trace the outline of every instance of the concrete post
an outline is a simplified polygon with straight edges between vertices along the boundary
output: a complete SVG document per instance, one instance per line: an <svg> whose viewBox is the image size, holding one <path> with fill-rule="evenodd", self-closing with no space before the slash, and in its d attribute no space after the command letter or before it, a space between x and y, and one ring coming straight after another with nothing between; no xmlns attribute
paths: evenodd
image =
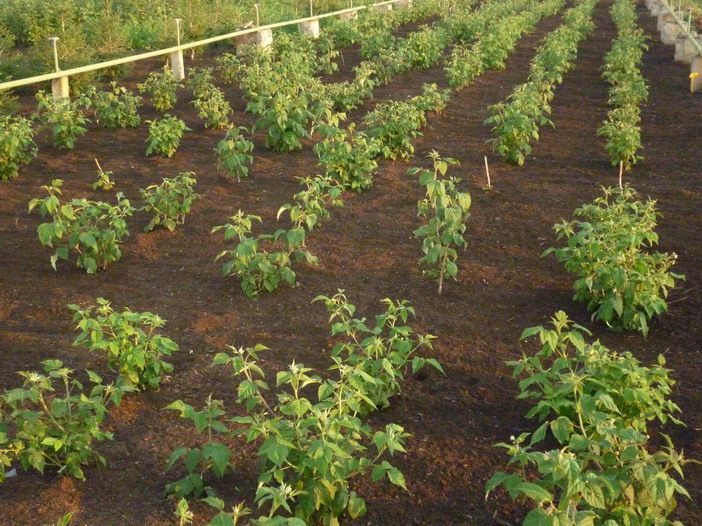
<svg viewBox="0 0 702 526"><path fill-rule="evenodd" d="M314 19L304 22L300 22L298 25L298 29L301 34L307 35L315 39L319 37L320 33L320 28L319 19Z"/></svg>
<svg viewBox="0 0 702 526"><path fill-rule="evenodd" d="M395 6L399 8L411 8L412 6L412 0L401 0L397 2L396 2Z"/></svg>
<svg viewBox="0 0 702 526"><path fill-rule="evenodd" d="M340 20L343 21L349 21L357 19L358 15L358 11L352 11L354 12L349 12L341 13L340 16Z"/></svg>
<svg viewBox="0 0 702 526"><path fill-rule="evenodd" d="M664 9L658 15L657 23L657 27L658 31L662 31L665 25L670 22L674 22L675 20L674 16L669 12Z"/></svg>
<svg viewBox="0 0 702 526"><path fill-rule="evenodd" d="M663 4L658 0L653 0L651 3L650 11L650 15L653 17L658 17L660 13L665 10L664 9Z"/></svg>
<svg viewBox="0 0 702 526"><path fill-rule="evenodd" d="M236 50L237 55L241 55L249 46L258 46L265 49L269 48L273 42L273 35L271 29L263 29L256 32L243 35L235 36Z"/></svg>
<svg viewBox="0 0 702 526"><path fill-rule="evenodd" d="M681 30L679 26L676 22L669 22L665 24L661 32L661 39L664 45L675 45L677 41L678 37L681 33Z"/></svg>
<svg viewBox="0 0 702 526"><path fill-rule="evenodd" d="M685 36L680 35L676 40L675 46L674 61L677 62L689 63L691 61L686 59L686 55L685 51L688 40Z"/></svg>
<svg viewBox="0 0 702 526"><path fill-rule="evenodd" d="M55 100L66 99L70 97L69 78L67 77L60 77L56 79L53 79L51 85L52 91L52 95Z"/></svg>
<svg viewBox="0 0 702 526"><path fill-rule="evenodd" d="M697 56L693 57L691 64L691 74L698 73L698 74L695 78L691 80L691 91L694 92L698 91L702 89L702 56Z"/></svg>
<svg viewBox="0 0 702 526"><path fill-rule="evenodd" d="M386 4L382 5L378 5L373 7L373 10L376 11L380 12L384 12L392 10L393 6L393 4Z"/></svg>
<svg viewBox="0 0 702 526"><path fill-rule="evenodd" d="M183 53L182 49L171 53L170 56L170 64L172 73L175 80L180 81L184 80L185 76L185 71Z"/></svg>

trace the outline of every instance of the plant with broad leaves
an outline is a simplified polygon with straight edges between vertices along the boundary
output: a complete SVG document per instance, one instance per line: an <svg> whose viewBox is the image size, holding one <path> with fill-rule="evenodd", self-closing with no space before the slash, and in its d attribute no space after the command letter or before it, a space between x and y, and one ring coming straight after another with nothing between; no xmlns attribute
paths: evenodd
<svg viewBox="0 0 702 526"><path fill-rule="evenodd" d="M109 368L120 373L120 385L132 386L137 389L158 388L165 375L173 370L173 366L163 359L167 356L171 356L173 352L178 351L178 345L172 340L155 332L167 323L157 315L150 312L135 313L126 307L121 313L113 309L110 302L103 298L97 298L97 304L84 309L77 305L72 304L67 307L74 312L73 321L77 323L76 329L80 331L73 345L87 347L90 352L100 351L107 354Z"/></svg>
<svg viewBox="0 0 702 526"><path fill-rule="evenodd" d="M139 125L141 118L138 112L141 102L141 97L134 94L123 87L117 87L116 82L110 82L111 91L99 91L94 88L92 88L86 92L86 96L91 100L91 104L94 109L96 122L106 128L132 128Z"/></svg>
<svg viewBox="0 0 702 526"><path fill-rule="evenodd" d="M229 218L234 222L214 227L212 233L222 231L226 240L235 239L237 243L233 249L224 250L216 257L215 262L223 257L227 259L222 268L222 275L227 276L234 274L239 277L243 292L249 297L253 297L264 290L270 292L277 289L281 282L293 286L296 281L296 275L290 266L292 262L304 260L314 265L317 261L316 257L304 248L305 229L294 228L289 231L279 230L272 234L262 234L256 237L250 236L253 221L262 221L259 216L245 215L240 209L237 214ZM284 243L286 249L269 251L261 247L262 243L274 248L281 239Z"/></svg>
<svg viewBox="0 0 702 526"><path fill-rule="evenodd" d="M81 109L81 106L90 106L90 100L84 96L72 101L68 99L55 99L44 91L40 91L36 94L37 108L37 113L33 116L43 125L49 128L53 135L54 144L56 148L69 150L74 148L76 137L85 134L88 130L83 126L89 122Z"/></svg>
<svg viewBox="0 0 702 526"><path fill-rule="evenodd" d="M177 117L166 114L162 118L152 121L146 121L149 125L149 136L147 140L148 146L146 152L147 157L150 153L155 153L168 158L172 157L179 147L181 139L185 131L192 131L185 123L185 122Z"/></svg>
<svg viewBox="0 0 702 526"><path fill-rule="evenodd" d="M198 116L205 121L205 128L223 128L229 125L231 116L233 111L228 101L225 99L224 94L219 88L213 87L192 102L198 112Z"/></svg>
<svg viewBox="0 0 702 526"><path fill-rule="evenodd" d="M244 138L243 134L248 131L244 126L236 127L230 126L226 133L225 138L218 143L215 150L218 156L218 169L225 170L230 177L236 177L238 181L243 177L247 177L254 158L251 154L254 148L253 142Z"/></svg>
<svg viewBox="0 0 702 526"><path fill-rule="evenodd" d="M674 471L682 478L682 466L691 461L675 450L669 437L661 434L665 444L652 453L648 425L650 421L680 423L673 415L681 410L668 398L674 381L669 378L663 357L659 355L657 366L645 367L630 353L611 352L598 341L587 343L583 335L587 330L571 322L561 310L552 319L552 329L534 327L523 331L522 340L537 335L543 347L534 355L523 354L520 360L507 363L514 368L514 376L525 376L520 382L520 399L530 399L536 403L526 415L537 418L542 424L533 434L523 433L509 444L496 444L506 450L514 467L511 473L497 472L486 485L488 494L500 485L514 498L531 502L533 507L524 520L524 525L558 525L573 526L600 524L663 525L682 524L666 519L676 506L676 495L690 496L673 475ZM555 448L544 452L532 449L546 440L547 432Z"/></svg>
<svg viewBox="0 0 702 526"><path fill-rule="evenodd" d="M360 193L372 186L373 181L372 176L378 165L375 159L377 152L375 141L362 132L357 132L354 123L345 130L335 127L325 127L320 130L326 137L314 146L314 150L325 170L326 175L331 177L335 182L344 188Z"/></svg>
<svg viewBox="0 0 702 526"><path fill-rule="evenodd" d="M343 202L340 198L343 188L333 182L329 176L318 176L312 177L298 178L300 184L306 186L306 189L294 195L295 203L291 204L287 203L280 207L277 216L278 220L284 212L288 212L293 226L286 234L286 240L289 247L305 246L305 231L310 232L322 221L330 217L328 206L343 206ZM299 239L293 240L293 235Z"/></svg>
<svg viewBox="0 0 702 526"><path fill-rule="evenodd" d="M221 400L213 400L210 395L206 401L203 409L199 411L179 400L168 405L166 409L180 411L180 417L192 421L198 433L206 433L207 443L201 448L188 448L181 446L176 448L169 457L167 467L169 471L181 458L188 472L185 477L166 486L166 493L171 494L178 498L193 496L198 498L204 493L210 496L214 494L214 490L210 487L205 486L205 477L208 472L212 472L217 478L222 478L227 471L233 469L231 462L231 452L225 444L214 441L215 432L227 436L230 430L219 419L226 414Z"/></svg>
<svg viewBox="0 0 702 526"><path fill-rule="evenodd" d="M91 201L84 199L75 199L65 204L60 203L62 180L55 178L50 186L41 187L50 195L44 199L38 198L32 199L29 204L30 213L37 205L42 216L51 215L51 222L40 224L37 230L41 245L52 247L57 244L56 252L51 256L51 265L55 270L58 259L68 260L70 252L74 251L78 254L76 265L92 275L99 269L105 270L108 264L121 258L120 245L123 237L129 234L125 218L131 215L134 209L121 192L117 194L117 205L112 205L99 201Z"/></svg>
<svg viewBox="0 0 702 526"><path fill-rule="evenodd" d="M136 84L139 92L150 96L155 109L158 111L166 111L172 108L177 101L177 95L176 90L183 86L174 77L172 73L166 65L161 73L152 72L144 83Z"/></svg>
<svg viewBox="0 0 702 526"><path fill-rule="evenodd" d="M230 353L221 353L215 356L213 364L230 366L234 376L241 379L237 392L237 401L245 407L249 415L233 418L244 427L239 433L245 435L248 442L260 442L258 453L262 466L256 498L259 505L270 506L270 520L280 508L289 513L306 524L338 524L338 518L346 514L355 519L366 513L365 501L349 488L352 479L371 470L373 482L386 477L394 484L405 489L404 477L398 469L382 458L387 453L404 452L404 441L408 434L397 424L388 424L383 431L374 432L357 416L361 403L368 397L362 388L368 384L361 379L365 374L359 368L344 364L339 358L334 359L338 379L323 380L302 364L292 363L288 370L277 373L276 386L287 388L277 394L276 402L269 401L265 395L269 388L263 371L258 364L258 356L266 347L259 345L252 348L230 348ZM316 387L318 400L313 400L302 394ZM374 451L368 453L366 444L372 444ZM287 524L267 521L258 524Z"/></svg>
<svg viewBox="0 0 702 526"><path fill-rule="evenodd" d="M445 278L455 278L458 271L456 263L458 255L454 245L464 249L468 246L463 236L466 229L466 221L470 215L471 197L469 193L457 191L456 185L461 180L456 178L440 179L441 176L445 176L449 165L459 165L457 160L450 158L441 158L437 151L432 151L429 156L433 162L433 171L415 167L408 170L408 175L419 175L419 183L426 188L426 198L418 202L419 215L430 221L413 232L415 235L423 238L422 248L424 255L418 262L431 268L424 272L438 281L438 293L441 294Z"/></svg>
<svg viewBox="0 0 702 526"><path fill-rule="evenodd" d="M414 154L414 148L410 140L421 135L420 129L426 124L424 111L413 105L411 101L405 102L390 101L385 103L378 104L373 111L364 116L364 122L367 127L367 134L376 141L379 156L384 159L396 159L400 157L406 160Z"/></svg>
<svg viewBox="0 0 702 526"><path fill-rule="evenodd" d="M141 209L154 214L151 220L143 231L148 232L161 225L172 232L178 225L184 224L186 215L190 212L191 205L200 197L194 190L196 181L194 172L183 172L173 178L163 178L163 182L159 185L152 185L144 189L140 189L143 205Z"/></svg>
<svg viewBox="0 0 702 526"><path fill-rule="evenodd" d="M0 180L14 179L18 175L21 164L28 164L37 154L37 149L33 139L34 137L34 131L30 120L22 117L0 116Z"/></svg>
<svg viewBox="0 0 702 526"><path fill-rule="evenodd" d="M434 336L415 334L414 329L408 325L408 319L415 316L415 310L405 300L397 301L386 298L381 301L386 307L386 311L375 316L375 324L372 328L367 326L365 318L355 318L356 307L348 302L343 290L339 290L337 294L331 297L319 295L313 301L323 301L330 315L331 333L334 337L341 335L347 340L336 344L332 349L332 357L340 359L343 364L356 368L364 373L360 378L367 400L362 400L359 412L363 414L379 408L388 407L390 398L400 393L402 383L409 368L414 375L427 364L443 373L441 365L433 358L424 358L417 355L419 351L431 351Z"/></svg>
<svg viewBox="0 0 702 526"><path fill-rule="evenodd" d="M194 97L198 99L206 96L209 91L215 88L213 72L213 68L188 68L187 73L186 88L191 91Z"/></svg>
<svg viewBox="0 0 702 526"><path fill-rule="evenodd" d="M635 329L646 335L648 331L648 322L653 316L667 311L666 301L668 290L674 287L676 279L684 279L684 276L668 271L674 264L677 256L673 253L650 253L645 250L658 243L658 236L654 231L660 214L656 209L656 202L649 199L644 202L636 200L636 191L627 185L623 188L603 188L603 196L575 210L574 215L582 219L553 225L559 239L566 238L568 246L547 249L543 255L554 253L559 261L564 263L566 270L579 276L574 284L575 292L574 299L587 304L588 310L594 312L593 318L603 321L614 330Z"/></svg>
<svg viewBox="0 0 702 526"><path fill-rule="evenodd" d="M73 377L74 371L58 360L44 360L42 373L25 371L17 373L24 379L22 387L11 389L0 395L0 482L5 481L6 471L14 461L19 461L24 469L33 468L43 473L46 467L56 468L60 474L69 475L81 479L85 478L82 466L92 462L104 465L106 460L94 448L94 441L112 440L112 434L99 428L105 417L109 403L119 404L126 388L103 384L101 378L92 371L86 371L89 380L93 385L90 390L84 390L83 384Z"/></svg>

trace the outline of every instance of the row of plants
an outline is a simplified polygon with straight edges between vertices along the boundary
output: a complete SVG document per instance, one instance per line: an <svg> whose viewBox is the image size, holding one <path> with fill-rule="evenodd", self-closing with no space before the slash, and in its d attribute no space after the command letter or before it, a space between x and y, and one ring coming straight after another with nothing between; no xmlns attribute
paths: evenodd
<svg viewBox="0 0 702 526"><path fill-rule="evenodd" d="M540 127L546 124L554 125L548 118L551 110L550 103L554 96L554 88L563 81L563 75L573 67L580 41L595 27L590 19L597 0L582 0L564 14L564 23L551 33L544 39L531 63L528 81L516 87L511 95L505 101L489 107L491 115L484 123L491 126L494 137L490 141L495 152L509 162L521 166L532 150L531 141L538 140Z"/></svg>
<svg viewBox="0 0 702 526"><path fill-rule="evenodd" d="M125 237L129 235L127 220L136 210L120 191L116 195L117 203L112 205L107 202L76 198L68 202L62 201L62 180L56 178L50 185L41 187L47 192L48 197L32 199L29 204L29 211L36 209L43 218L48 216L49 221L38 226L37 231L41 244L55 249L50 261L54 270L59 259L68 260L75 256L77 266L90 274L106 269L109 264L122 258L121 245ZM172 231L184 221L198 195L195 191L196 180L194 172L186 172L172 178L164 178L163 182L140 190L142 205L139 209L151 214L152 218L145 228L146 233L160 226ZM115 182L110 179L112 174L99 169L98 180L94 186L111 188Z"/></svg>
<svg viewBox="0 0 702 526"><path fill-rule="evenodd" d="M69 305L78 333L73 345L106 355L108 368L118 375L108 384L95 372L87 370L79 375L60 360L52 359L42 361L42 371L23 371L18 373L23 379L22 386L5 391L0 397L0 483L5 481L8 471L18 464L25 470L35 469L43 473L46 468L54 469L60 474L85 479L83 466L90 464L105 465L105 459L96 449L96 443L113 439L112 433L102 430L102 424L112 405L119 405L125 393L157 388L174 366L165 360L180 349L175 342L159 333L166 321L151 312L134 312L127 308L116 312L107 300L98 297L96 305L83 308L77 305Z"/></svg>
<svg viewBox="0 0 702 526"><path fill-rule="evenodd" d="M552 0L543 2L527 1L490 4L489 8L480 11L480 18L475 20L468 31L464 26L461 32L461 40L452 48L451 56L445 68L450 86L455 89L467 87L473 80L487 70L504 68L505 61L512 52L522 35L531 31L542 18L555 15L563 6L565 2L561 0Z"/></svg>
<svg viewBox="0 0 702 526"><path fill-rule="evenodd" d="M613 40L611 49L605 56L604 70L602 76L610 85L608 104L613 107L608 113L607 119L598 130L598 134L606 139L605 148L613 166L620 166L624 169L629 170L642 158L638 153L641 148L640 123L641 105L648 100L648 86L640 70L643 53L647 49L645 35L636 23L635 2L627 0L618 0L611 6L611 14L618 31L617 39Z"/></svg>
<svg viewBox="0 0 702 526"><path fill-rule="evenodd" d="M386 424L383 430L374 430L366 421L373 411L390 406L391 398L400 393L402 381L408 373L416 373L426 365L442 371L440 364L434 358L422 356L432 349L433 336L417 334L407 321L415 312L406 301L382 300L386 310L376 316L374 325L367 324L366 319L355 317L356 307L349 303L342 290L335 295L314 298L326 306L335 343L330 352L332 364L324 377L300 363L292 363L287 370L276 373L274 394L258 356L268 349L261 345L247 348L231 348L214 356L213 365L230 368L237 381L237 402L244 410L244 416L227 417L223 401L208 398L200 411L179 399L167 407L179 412L181 417L192 421L206 442L199 448L177 447L169 457L169 468L182 463L188 474L167 486L167 492L180 499L207 496L202 500L220 510L210 525L232 525L251 512L241 503L227 512L223 501L216 497L216 490L206 484L235 469L229 444L236 436L258 444L259 476L255 500L261 515L249 523L259 525L338 525L342 517L358 518L366 513L366 502L353 488L353 480L369 472L374 483L386 478L394 485L407 489L402 472L387 460L388 455L405 452L404 441L410 435L398 424ZM187 524L188 505L181 499L176 514Z"/></svg>

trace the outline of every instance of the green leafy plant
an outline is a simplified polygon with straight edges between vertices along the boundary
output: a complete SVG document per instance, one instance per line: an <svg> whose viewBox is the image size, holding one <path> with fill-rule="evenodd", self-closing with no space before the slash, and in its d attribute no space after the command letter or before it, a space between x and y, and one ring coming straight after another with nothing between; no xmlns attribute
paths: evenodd
<svg viewBox="0 0 702 526"><path fill-rule="evenodd" d="M113 176L113 172L109 171L105 172L101 167L97 159L94 159L98 169L98 177L96 181L91 185L94 190L100 189L104 190L108 190L112 189L115 185L114 181L110 178Z"/></svg>
<svg viewBox="0 0 702 526"><path fill-rule="evenodd" d="M445 278L455 278L458 271L456 263L458 255L454 245L466 249L467 243L463 236L466 229L465 223L470 214L471 198L470 194L458 191L455 185L461 181L455 178L439 179L446 174L449 164L457 165L458 161L451 158L441 158L437 151L432 151L429 156L433 162L433 171L420 168L411 168L407 174L419 176L419 183L426 188L426 198L418 202L419 215L430 221L413 232L417 236L423 238L422 248L424 255L419 261L420 265L425 265L430 268L424 272L438 281L438 293L441 295Z"/></svg>
<svg viewBox="0 0 702 526"><path fill-rule="evenodd" d="M385 159L395 159L399 158L407 159L413 155L415 149L410 140L421 135L420 129L426 124L425 113L410 102L391 101L384 103L378 104L373 111L364 116L364 121L367 127L367 134L376 141L379 155Z"/></svg>
<svg viewBox="0 0 702 526"><path fill-rule="evenodd" d="M218 169L225 170L230 177L236 177L238 181L243 177L247 177L254 158L251 154L254 148L254 144L249 140L244 138L243 134L249 131L244 127L230 127L226 133L225 138L218 143L215 150L218 156Z"/></svg>
<svg viewBox="0 0 702 526"><path fill-rule="evenodd" d="M32 199L29 204L30 213L37 205L42 216L50 215L51 222L40 224L37 230L40 241L43 246L57 247L50 260L54 270L58 259L68 260L71 251L78 253L76 265L90 274L94 274L98 269L105 270L108 264L121 258L120 244L124 236L129 235L125 218L131 215L134 209L121 192L117 194L117 205L112 205L99 201L91 201L84 199L75 199L62 205L60 201L62 180L55 178L50 186L41 187L50 195L44 199L38 198Z"/></svg>
<svg viewBox="0 0 702 526"><path fill-rule="evenodd" d="M198 99L204 97L211 90L215 87L214 83L213 68L188 68L187 75L186 88L192 92L194 97Z"/></svg>
<svg viewBox="0 0 702 526"><path fill-rule="evenodd" d="M382 300L387 310L375 316L375 324L372 328L367 325L365 318L355 318L356 306L349 303L342 289L333 297L317 296L313 301L323 301L330 316L331 332L333 337L343 336L346 340L335 344L332 349L332 357L341 359L343 363L364 372L359 381L364 382L363 387L366 399L362 401L358 412L364 414L376 409L388 407L390 398L401 392L401 383L409 369L414 375L427 364L443 373L441 365L433 358L425 358L417 355L420 350L431 351L433 336L416 334L411 326L407 325L410 316L415 317L415 310L405 300L395 301L387 298Z"/></svg>
<svg viewBox="0 0 702 526"><path fill-rule="evenodd" d="M155 332L166 324L165 320L150 312L137 313L126 308L120 313L113 309L110 302L103 298L97 298L97 304L83 309L77 305L68 305L69 309L74 312L73 321L77 323L76 329L80 331L73 344L86 347L90 352L106 352L110 369L118 372L120 376L120 385L132 386L137 389L157 388L165 375L173 370L173 366L164 360L164 356L170 356L178 349L178 345L170 339Z"/></svg>
<svg viewBox="0 0 702 526"><path fill-rule="evenodd" d="M311 232L321 221L329 218L330 214L328 210L328 206L343 206L343 202L340 198L343 188L333 182L329 176L316 176L314 177L298 178L301 185L306 185L306 189L294 195L295 203L291 204L287 203L280 207L277 215L279 219L284 212L288 212L294 226L285 233L286 242L289 247L302 247L305 243L305 232Z"/></svg>
<svg viewBox="0 0 702 526"><path fill-rule="evenodd" d="M152 185L144 189L140 189L143 205L141 209L153 214L152 219L143 231L148 232L152 230L157 226L162 226L172 231L180 224L184 224L186 215L190 212L191 204L200 197L194 190L196 183L195 174L191 172L184 172L173 178L164 178L160 185Z"/></svg>
<svg viewBox="0 0 702 526"><path fill-rule="evenodd" d="M665 300L669 289L674 287L676 279L685 277L668 271L676 261L676 254L650 253L645 250L658 243L658 236L654 231L660 214L656 209L656 202L650 199L644 202L636 200L636 191L627 185L623 188L603 188L603 196L575 210L574 215L583 219L553 225L559 239L566 238L567 247L546 249L544 255L553 253L568 271L579 276L574 284L576 300L587 304L588 310L594 312L593 318L603 321L613 329L636 329L646 335L648 331L648 322L654 315L666 312L667 304Z"/></svg>
<svg viewBox="0 0 702 526"><path fill-rule="evenodd" d="M182 119L166 114L162 118L152 121L146 121L149 125L149 137L146 141L148 145L146 152L147 156L154 152L165 157L172 157L179 147L181 139L185 131L192 131Z"/></svg>
<svg viewBox="0 0 702 526"><path fill-rule="evenodd" d="M177 95L176 90L182 86L174 77L172 73L166 65L161 73L152 72L144 83L137 84L137 88L141 94L148 94L151 98L154 108L158 111L166 111L172 108L177 101Z"/></svg>
<svg viewBox="0 0 702 526"><path fill-rule="evenodd" d="M374 482L386 477L392 483L405 489L405 481L401 472L382 457L387 453L405 452L404 441L408 434L397 424L388 424L383 431L375 432L356 415L364 394L357 385L361 372L336 360L337 379L323 380L302 364L292 363L288 370L277 373L276 386L281 389L275 402L264 396L269 389L263 370L258 364L258 355L266 348L258 345L252 348L230 348L230 353L221 353L214 357L213 364L230 366L234 376L241 379L237 392L238 402L246 408L249 415L232 419L245 428L240 431L249 442L260 442L258 453L262 466L256 498L259 506L270 506L269 519L280 509L294 516L298 522L259 522L259 524L338 524L338 518L347 513L353 519L366 513L365 501L349 488L351 479L370 471ZM317 401L312 400L302 393L316 387ZM371 443L374 452L366 452Z"/></svg>
<svg viewBox="0 0 702 526"><path fill-rule="evenodd" d="M233 111L229 103L224 97L224 93L219 88L214 87L202 94L193 103L198 112L199 117L205 121L205 128L225 128L229 123Z"/></svg>
<svg viewBox="0 0 702 526"><path fill-rule="evenodd" d="M355 131L355 124L351 124L345 131L336 127L328 127L321 129L326 138L315 145L314 151L319 158L321 164L325 169L325 173L344 188L360 193L372 186L373 181L372 176L378 165L375 159L377 155L375 142L364 133Z"/></svg>
<svg viewBox="0 0 702 526"><path fill-rule="evenodd" d="M86 96L75 100L64 99L54 100L50 94L40 90L36 95L37 107L37 112L34 116L41 124L49 128L53 134L54 146L60 149L73 149L77 135L84 135L87 131L84 125L89 122L79 106L87 106L91 103Z"/></svg>
<svg viewBox="0 0 702 526"><path fill-rule="evenodd" d="M293 261L305 260L310 263L316 263L316 258L304 248L304 238L305 230L298 227L287 231L281 229L272 234L261 234L256 237L248 236L251 232L253 221L261 221L260 216L245 215L240 209L237 214L229 218L234 222L214 227L212 233L222 231L226 240L236 239L236 247L222 251L215 259L227 258L222 268L223 276L236 275L240 279L242 290L249 297L253 297L264 290L270 292L275 291L282 282L293 286L296 281L296 275L290 266ZM284 250L272 250L279 241L283 241L285 245ZM262 243L271 247L271 251L262 247Z"/></svg>
<svg viewBox="0 0 702 526"><path fill-rule="evenodd" d="M537 335L543 347L534 355L523 354L520 360L507 363L514 369L514 376L522 376L519 398L535 401L526 417L536 417L541 424L533 434L523 433L509 444L496 444L506 450L513 468L510 473L497 472L486 485L488 493L502 485L512 498L529 501L533 508L525 518L523 525L646 524L680 524L666 519L676 506L675 494L690 497L673 475L676 471L682 478L682 467L689 461L676 451L669 437L661 433L663 445L652 443L648 421L681 423L673 416L681 410L669 398L674 381L669 378L663 357L659 356L657 365L644 368L630 352L620 353L610 351L598 341L587 343L583 335L587 330L575 324L561 310L552 319L552 328L534 327L523 331L522 340ZM542 451L532 449L547 439L554 449Z"/></svg>
<svg viewBox="0 0 702 526"><path fill-rule="evenodd" d="M123 87L118 87L114 81L110 83L111 91L97 91L94 87L85 94L90 98L93 109L94 108L96 121L106 128L132 128L139 125L141 118L138 112L141 102L141 97L134 94Z"/></svg>
<svg viewBox="0 0 702 526"><path fill-rule="evenodd" d="M207 443L201 448L195 448L177 447L171 454L168 460L167 470L169 470L182 459L188 472L185 477L166 486L166 493L171 494L178 498L191 496L198 497L205 493L213 496L214 490L210 487L205 487L205 475L210 471L218 478L222 478L227 471L233 468L230 451L226 445L213 440L216 433L228 435L230 430L219 419L226 414L221 400L214 400L210 397L206 400L204 409L199 411L179 400L168 405L166 409L179 411L181 417L192 421L198 433L207 433Z"/></svg>
<svg viewBox="0 0 702 526"><path fill-rule="evenodd" d="M18 460L24 469L33 468L43 473L46 467L56 468L61 475L69 475L81 479L85 478L82 466L92 462L104 465L106 460L94 448L94 441L112 440L112 434L99 428L105 417L109 403L119 404L125 389L103 384L101 378L93 372L86 371L89 380L93 387L86 391L82 383L73 377L74 371L58 360L44 360L42 373L25 371L17 373L23 378L23 386L3 392L0 396L0 482L5 481L6 469Z"/></svg>
<svg viewBox="0 0 702 526"><path fill-rule="evenodd" d="M37 149L33 139L34 133L32 128L31 121L22 117L0 116L0 180L5 180L17 177L21 164L28 164L37 154Z"/></svg>

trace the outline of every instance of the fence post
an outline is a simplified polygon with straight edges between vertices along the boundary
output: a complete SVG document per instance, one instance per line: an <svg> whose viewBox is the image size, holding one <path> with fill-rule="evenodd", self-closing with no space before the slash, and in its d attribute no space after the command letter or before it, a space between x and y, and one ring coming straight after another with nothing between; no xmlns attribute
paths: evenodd
<svg viewBox="0 0 702 526"><path fill-rule="evenodd" d="M69 80L67 76L63 76L51 81L51 85L52 95L55 100L68 99L70 96L70 91ZM48 39L52 42L52 47L54 63L54 71L57 72L61 71L59 66L57 44L59 37L51 37Z"/></svg>
<svg viewBox="0 0 702 526"><path fill-rule="evenodd" d="M698 56L693 57L691 64L691 78L697 72L697 76L693 77L691 81L691 91L694 92L699 91L702 87L702 56L698 55Z"/></svg>
<svg viewBox="0 0 702 526"><path fill-rule="evenodd" d="M177 81L182 81L185 77L185 69L184 65L183 50L178 50L170 53L170 63L173 76ZM177 45L181 46L180 29L180 24L183 19L175 18L177 34Z"/></svg>
<svg viewBox="0 0 702 526"><path fill-rule="evenodd" d="M301 34L307 35L315 39L319 37L320 33L320 26L319 19L315 19L307 21L298 23L298 29Z"/></svg>

